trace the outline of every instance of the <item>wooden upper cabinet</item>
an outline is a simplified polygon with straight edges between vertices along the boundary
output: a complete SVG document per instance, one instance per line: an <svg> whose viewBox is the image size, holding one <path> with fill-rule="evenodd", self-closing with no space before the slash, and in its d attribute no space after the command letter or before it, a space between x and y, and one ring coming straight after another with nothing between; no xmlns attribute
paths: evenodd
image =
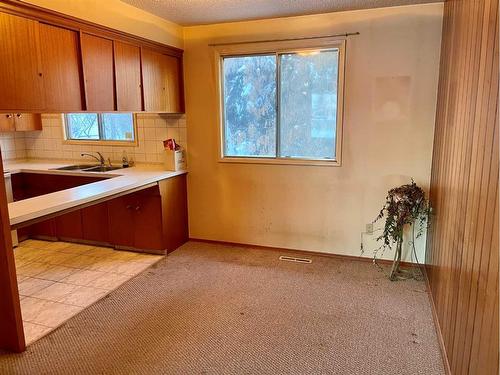
<svg viewBox="0 0 500 375"><path fill-rule="evenodd" d="M141 76L141 65L140 48L130 44L123 43L118 41L114 41L114 51L115 73L116 89L117 111L139 111L143 110L142 99Z"/></svg>
<svg viewBox="0 0 500 375"><path fill-rule="evenodd" d="M167 79L167 91L169 107L169 112L178 113L184 112L184 92L182 86L182 60L177 57L165 55L161 55L163 56L163 73Z"/></svg>
<svg viewBox="0 0 500 375"><path fill-rule="evenodd" d="M163 57L163 66L164 74L167 80L167 89L169 101L169 112L178 113L184 112L183 90L181 82L182 82L182 73L181 60L176 57L166 55L162 55Z"/></svg>
<svg viewBox="0 0 500 375"><path fill-rule="evenodd" d="M29 19L0 12L0 81L2 86L0 90L0 109L7 110L40 110L45 108L39 37L39 22Z"/></svg>
<svg viewBox="0 0 500 375"><path fill-rule="evenodd" d="M14 116L12 113L0 113L0 132L4 132L15 131L15 127Z"/></svg>
<svg viewBox="0 0 500 375"><path fill-rule="evenodd" d="M84 109L84 101L81 74L79 51L79 36L77 32L70 30L45 24L40 24L40 38L43 73L45 93L45 105L47 110L66 111L80 111Z"/></svg>
<svg viewBox="0 0 500 375"><path fill-rule="evenodd" d="M103 38L88 34L81 33L81 49L86 96L86 109L89 111L111 111L115 110L115 97L113 47L113 41L108 39Z"/></svg>
<svg viewBox="0 0 500 375"><path fill-rule="evenodd" d="M49 19L42 17L37 20L13 14L0 12L0 112L20 112L127 111L132 112L143 111L171 113L184 113L182 66L182 51L177 49L113 32L66 18L57 24L57 17L53 15Z"/></svg>
<svg viewBox="0 0 500 375"><path fill-rule="evenodd" d="M40 114L24 113L0 113L0 132L17 131L31 131L42 130L41 116Z"/></svg>
<svg viewBox="0 0 500 375"><path fill-rule="evenodd" d="M166 88L166 82L161 65L162 54L147 49L143 49L142 54L142 65L143 83L144 101L145 111L151 111L165 109L168 104L168 100Z"/></svg>
<svg viewBox="0 0 500 375"><path fill-rule="evenodd" d="M13 113L15 125L15 131L31 131L42 130L41 116L40 114L26 113L18 113L14 114Z"/></svg>
<svg viewBox="0 0 500 375"><path fill-rule="evenodd" d="M143 49L142 54L143 87L144 93L144 106L146 111L159 112L180 113L184 111L183 104L181 81L181 61L179 58L163 54L147 49Z"/></svg>

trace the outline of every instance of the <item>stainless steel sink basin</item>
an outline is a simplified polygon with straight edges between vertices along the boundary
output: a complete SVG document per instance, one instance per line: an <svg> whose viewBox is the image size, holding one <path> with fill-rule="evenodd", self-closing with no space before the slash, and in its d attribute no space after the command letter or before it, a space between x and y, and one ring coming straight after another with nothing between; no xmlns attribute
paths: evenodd
<svg viewBox="0 0 500 375"><path fill-rule="evenodd" d="M114 166L95 166L97 167L87 168L82 171L91 172L104 172L111 171L119 169L123 168L122 167Z"/></svg>
<svg viewBox="0 0 500 375"><path fill-rule="evenodd" d="M99 167L99 165L93 165L85 164L83 165L72 165L56 168L53 169L56 170L70 170L68 171L75 170L82 170L90 168Z"/></svg>
<svg viewBox="0 0 500 375"><path fill-rule="evenodd" d="M111 171L123 168L119 166L108 166L94 165L84 164L82 165L72 165L56 168L53 169L56 170L76 171L93 172L104 172Z"/></svg>

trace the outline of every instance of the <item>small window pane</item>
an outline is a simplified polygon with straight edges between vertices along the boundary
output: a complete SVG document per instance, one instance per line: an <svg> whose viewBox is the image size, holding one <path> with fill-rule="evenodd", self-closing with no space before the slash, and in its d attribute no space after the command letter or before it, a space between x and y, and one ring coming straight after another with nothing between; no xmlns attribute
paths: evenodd
<svg viewBox="0 0 500 375"><path fill-rule="evenodd" d="M227 57L223 59L223 71L224 85L223 89L224 111L224 156L276 157L276 62L275 55L255 55L257 56Z"/></svg>
<svg viewBox="0 0 500 375"><path fill-rule="evenodd" d="M134 132L133 117L132 113L102 113L102 132L103 130L102 139L105 140L128 141L134 141Z"/></svg>
<svg viewBox="0 0 500 375"><path fill-rule="evenodd" d="M327 159L335 159L338 68L338 49L333 50L283 54L280 57L281 94L280 103L280 156L294 158Z"/></svg>
<svg viewBox="0 0 500 375"><path fill-rule="evenodd" d="M68 139L83 140L99 140L99 134L98 117L96 113L75 113L66 115L67 127L67 135Z"/></svg>

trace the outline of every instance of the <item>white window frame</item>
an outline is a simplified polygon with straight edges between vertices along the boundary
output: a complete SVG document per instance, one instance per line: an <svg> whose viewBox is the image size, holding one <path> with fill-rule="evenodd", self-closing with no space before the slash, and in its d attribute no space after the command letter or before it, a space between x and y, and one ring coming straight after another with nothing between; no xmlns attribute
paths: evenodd
<svg viewBox="0 0 500 375"><path fill-rule="evenodd" d="M233 44L223 45L213 47L216 86L218 134L218 161L225 163L275 164L294 165L337 166L341 166L342 156L342 137L344 102L345 55L346 42L345 38L326 38L322 39L309 39L274 42ZM296 53L314 50L326 50L329 49L339 49L338 68L337 107L336 128L335 159L324 159L294 158L277 156L273 157L224 156L225 137L223 86L223 57L229 57L268 54ZM277 120L277 137L279 137L279 118Z"/></svg>
<svg viewBox="0 0 500 375"><path fill-rule="evenodd" d="M134 136L134 140L129 141L125 140L107 140L99 138L94 140L92 139L75 139L69 138L68 123L66 115L68 114L79 113L77 112L70 112L62 114L63 133L64 139L63 143L67 144L90 145L117 146L126 146L134 147L138 145L137 119L135 113L127 112L132 114L133 128ZM98 125L100 129L99 131L101 135L102 129L101 130L102 125L101 123L100 116L104 113L119 113L117 112L88 112L97 114L98 118Z"/></svg>

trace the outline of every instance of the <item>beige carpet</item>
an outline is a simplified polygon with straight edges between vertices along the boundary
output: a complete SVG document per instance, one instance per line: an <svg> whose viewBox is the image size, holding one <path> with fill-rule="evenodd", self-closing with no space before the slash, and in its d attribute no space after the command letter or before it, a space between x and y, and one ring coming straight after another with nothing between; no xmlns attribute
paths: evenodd
<svg viewBox="0 0 500 375"><path fill-rule="evenodd" d="M191 242L175 252L31 346L22 355L4 354L0 357L0 373L5 374L350 374L444 374L443 367L424 283L415 281L390 282L371 263L312 256L313 264L301 264L278 261L281 252L258 250Z"/></svg>

